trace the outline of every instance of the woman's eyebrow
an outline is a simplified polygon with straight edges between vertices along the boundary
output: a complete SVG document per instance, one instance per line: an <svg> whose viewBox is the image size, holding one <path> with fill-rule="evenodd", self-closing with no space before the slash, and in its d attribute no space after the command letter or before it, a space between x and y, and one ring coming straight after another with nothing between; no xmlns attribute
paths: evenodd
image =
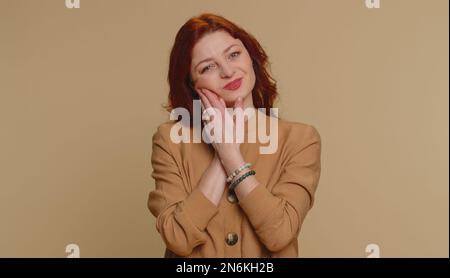
<svg viewBox="0 0 450 278"><path fill-rule="evenodd" d="M203 59L203 60L198 63L197 64L194 68L195 70L201 63L214 59L210 57L210 58ZM238 44L233 44L229 46L221 53L226 53L228 50L234 46L238 46Z"/></svg>

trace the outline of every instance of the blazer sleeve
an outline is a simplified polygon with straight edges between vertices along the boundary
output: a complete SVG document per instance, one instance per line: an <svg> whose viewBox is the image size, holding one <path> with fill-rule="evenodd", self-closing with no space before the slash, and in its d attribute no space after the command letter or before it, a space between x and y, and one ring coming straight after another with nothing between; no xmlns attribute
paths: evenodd
<svg viewBox="0 0 450 278"><path fill-rule="evenodd" d="M164 132L163 128L158 128L158 131L153 135L152 142L153 142L151 160L153 170L152 175L155 181L155 190L149 193L148 202L148 207L151 212L156 218L156 228L161 235L168 249L180 256L188 256L196 246L206 243L206 227L211 218L218 212L218 208L197 188L191 192L187 192L179 167L170 149L169 138L165 138L170 132Z"/></svg>
<svg viewBox="0 0 450 278"><path fill-rule="evenodd" d="M314 203L314 194L318 185L321 169L321 139L319 134L313 126L308 125L299 136L296 141L302 143L292 148L279 180L270 191L264 185L260 184L241 200L239 203L254 228L257 235L266 248L272 252L279 252L293 241L297 239L303 221L307 213Z"/></svg>

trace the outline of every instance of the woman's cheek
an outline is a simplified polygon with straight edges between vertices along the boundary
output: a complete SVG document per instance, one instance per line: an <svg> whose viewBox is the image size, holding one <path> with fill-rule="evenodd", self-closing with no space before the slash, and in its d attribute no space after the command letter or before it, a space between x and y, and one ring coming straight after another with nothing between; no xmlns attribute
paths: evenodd
<svg viewBox="0 0 450 278"><path fill-rule="evenodd" d="M197 80L194 87L197 91L202 88L205 88L205 83L203 79L201 78L197 79Z"/></svg>
<svg viewBox="0 0 450 278"><path fill-rule="evenodd" d="M216 91L216 86L214 82L211 82L211 80L206 79L202 79L197 81L196 87L201 88L206 88L213 91Z"/></svg>

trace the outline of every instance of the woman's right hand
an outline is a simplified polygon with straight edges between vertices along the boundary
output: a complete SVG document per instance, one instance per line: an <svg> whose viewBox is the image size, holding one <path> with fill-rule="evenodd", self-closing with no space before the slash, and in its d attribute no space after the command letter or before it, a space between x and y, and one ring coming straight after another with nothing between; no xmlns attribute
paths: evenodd
<svg viewBox="0 0 450 278"><path fill-rule="evenodd" d="M219 134L214 134L212 138L208 138L221 159L223 160L224 157L231 155L236 154L240 152L240 143L236 142L235 122L234 117L225 109L227 108L224 100L216 94L207 89L199 89L198 93L201 99L203 111L202 112L202 117L205 109L211 108L215 110L221 116L217 118L218 117L213 116L212 122L203 122L214 128L215 124L219 124L221 127ZM239 108L243 110L243 102L241 98L238 98L234 104L234 109ZM233 138L233 143L224 143L225 134L232 134ZM207 136L210 132L206 132Z"/></svg>

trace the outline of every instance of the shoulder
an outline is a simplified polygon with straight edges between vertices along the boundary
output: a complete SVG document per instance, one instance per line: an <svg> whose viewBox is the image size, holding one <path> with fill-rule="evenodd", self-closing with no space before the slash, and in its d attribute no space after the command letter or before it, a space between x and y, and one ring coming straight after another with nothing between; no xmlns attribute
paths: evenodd
<svg viewBox="0 0 450 278"><path fill-rule="evenodd" d="M320 171L320 164L322 148L321 136L315 126L307 123L289 121L279 119L279 149L283 160L288 166L291 162L294 165L303 165L300 167L306 167Z"/></svg>
<svg viewBox="0 0 450 278"><path fill-rule="evenodd" d="M302 122L297 122L291 121L284 119L278 119L278 141L280 146L283 151L290 153L296 153L303 150L307 147L314 145L320 150L322 145L321 137L316 127L313 125Z"/></svg>
<svg viewBox="0 0 450 278"><path fill-rule="evenodd" d="M275 115L267 115L258 109L258 116L262 116L265 117L266 126L266 130L271 129L270 125L272 124L274 120L277 125L278 132L278 136L282 139L292 140L297 141L303 138L314 138L320 141L320 135L318 131L315 126L303 122L299 122L291 121L287 119L277 116L277 112Z"/></svg>
<svg viewBox="0 0 450 278"><path fill-rule="evenodd" d="M170 135L170 131L172 128L176 123L176 121L172 120L168 120L158 125L157 129L156 130L153 135L154 136L158 136L167 137Z"/></svg>
<svg viewBox="0 0 450 278"><path fill-rule="evenodd" d="M191 142L195 141L193 128L182 125L184 124L180 121L173 120L169 120L160 124L156 129L153 135L152 139L153 145L159 145L173 153L177 153L185 151L191 149L195 145L200 145L198 144L190 144L198 142Z"/></svg>
<svg viewBox="0 0 450 278"><path fill-rule="evenodd" d="M297 146L306 144L317 143L321 144L321 137L316 127L313 125L302 122L297 122L291 121L284 119L278 119L278 124L280 140L285 141L286 144L292 146Z"/></svg>
<svg viewBox="0 0 450 278"><path fill-rule="evenodd" d="M165 145L166 146L171 145L170 135L172 127L176 124L176 121L170 120L168 120L158 125L155 132L153 133L152 140L153 144L161 145Z"/></svg>

